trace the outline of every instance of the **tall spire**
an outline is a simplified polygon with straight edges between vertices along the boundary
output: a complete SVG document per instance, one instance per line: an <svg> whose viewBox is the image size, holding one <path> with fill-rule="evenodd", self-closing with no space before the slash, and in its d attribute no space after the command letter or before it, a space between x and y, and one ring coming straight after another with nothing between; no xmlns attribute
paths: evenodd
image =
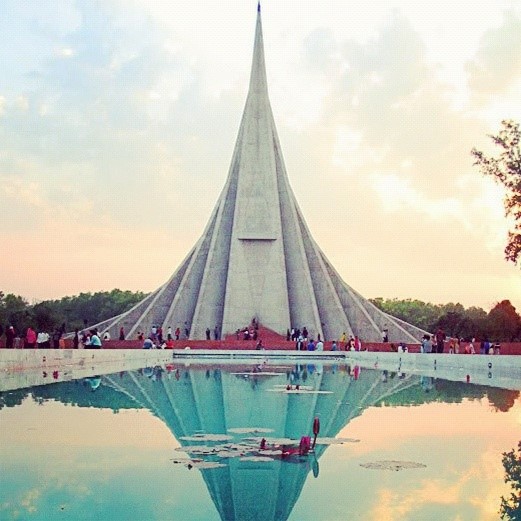
<svg viewBox="0 0 521 521"><path fill-rule="evenodd" d="M285 333L290 327L306 328L313 338L337 339L344 333L370 341L381 341L381 331L387 329L391 341L416 341L424 332L379 310L345 283L313 239L289 183L269 99L265 62L260 6L258 2L255 36L249 89L226 183L202 236L170 279L161 287L128 312L99 325L100 329L108 329L116 335L122 326L131 338L139 330L147 332L154 325L187 328L191 339L205 339L207 328L225 336L255 321L279 333Z"/></svg>

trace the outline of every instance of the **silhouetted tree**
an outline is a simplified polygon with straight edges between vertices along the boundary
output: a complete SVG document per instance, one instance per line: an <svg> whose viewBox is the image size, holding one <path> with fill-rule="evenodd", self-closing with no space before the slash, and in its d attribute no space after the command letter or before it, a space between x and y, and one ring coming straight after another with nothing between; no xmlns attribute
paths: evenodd
<svg viewBox="0 0 521 521"><path fill-rule="evenodd" d="M510 483L513 491L508 498L502 497L500 511L501 518L506 521L521 521L521 440L518 444L517 451L513 449L509 452L503 453L502 461L505 471L505 483Z"/></svg>
<svg viewBox="0 0 521 521"><path fill-rule="evenodd" d="M492 339L512 341L517 338L521 330L521 318L517 313L515 307L511 304L509 300L503 300L491 309L488 315L489 333Z"/></svg>
<svg viewBox="0 0 521 521"><path fill-rule="evenodd" d="M519 123L509 120L503 120L502 128L497 135L489 135L493 142L502 149L498 157L490 157L474 148L471 152L475 159L474 165L477 165L483 175L491 177L506 188L506 195L504 201L506 215L514 218L514 228L509 232L507 244L505 251L505 259L517 263L521 254L521 151L520 147L521 133Z"/></svg>

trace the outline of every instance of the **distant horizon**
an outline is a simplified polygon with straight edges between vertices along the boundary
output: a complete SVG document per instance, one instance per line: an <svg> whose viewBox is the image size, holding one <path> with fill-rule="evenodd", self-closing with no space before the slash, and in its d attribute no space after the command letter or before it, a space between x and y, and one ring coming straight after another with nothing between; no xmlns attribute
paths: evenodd
<svg viewBox="0 0 521 521"><path fill-rule="evenodd" d="M68 294L56 297L42 298L29 298L23 295L11 292L7 292L0 288L4 295L11 294L24 299L29 305L33 305L49 301L58 301L65 298L72 298L77 297L82 294L109 293L112 291L116 290L124 292L128 291L132 293L141 293L147 295L154 291L135 290L119 287L115 287L110 289L92 290L83 290L73 294ZM510 301L515 308L517 313L521 315L521 310L516 307L514 303L507 298L500 299L489 307L485 307L478 304L465 304L459 301L434 302L415 297L394 297L374 296L376 297L366 296L367 300L374 300L378 299L404 301L418 301L436 306L443 306L451 304L457 305L461 305L466 309L473 307L480 308L487 312L488 312L498 304L504 301Z"/></svg>

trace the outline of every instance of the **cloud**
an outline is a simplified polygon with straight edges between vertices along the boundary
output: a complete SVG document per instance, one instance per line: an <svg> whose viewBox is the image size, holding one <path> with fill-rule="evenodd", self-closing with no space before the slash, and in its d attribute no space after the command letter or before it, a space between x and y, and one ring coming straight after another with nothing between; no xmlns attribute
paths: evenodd
<svg viewBox="0 0 521 521"><path fill-rule="evenodd" d="M468 82L470 86L477 95L493 96L509 89L521 76L521 17L514 12L505 12L503 23L500 27L488 30L483 36L475 56L467 65Z"/></svg>

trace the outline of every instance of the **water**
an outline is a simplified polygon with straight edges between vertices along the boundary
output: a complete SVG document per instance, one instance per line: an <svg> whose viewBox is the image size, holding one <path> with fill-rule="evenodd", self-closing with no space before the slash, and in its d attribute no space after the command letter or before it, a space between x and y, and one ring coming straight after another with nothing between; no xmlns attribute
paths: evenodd
<svg viewBox="0 0 521 521"><path fill-rule="evenodd" d="M14 390L0 393L0 519L55 520L258 520L323 521L349 520L474 521L497 520L501 497L510 493L503 476L502 453L514 449L521 437L521 402L518 391L340 365L283 366L271 364L255 374L256 366L170 365ZM263 436L269 445L280 445L312 433L313 419L320 418L320 431L314 455L282 457L276 452L267 456L257 449ZM217 468L197 468L218 464Z"/></svg>

